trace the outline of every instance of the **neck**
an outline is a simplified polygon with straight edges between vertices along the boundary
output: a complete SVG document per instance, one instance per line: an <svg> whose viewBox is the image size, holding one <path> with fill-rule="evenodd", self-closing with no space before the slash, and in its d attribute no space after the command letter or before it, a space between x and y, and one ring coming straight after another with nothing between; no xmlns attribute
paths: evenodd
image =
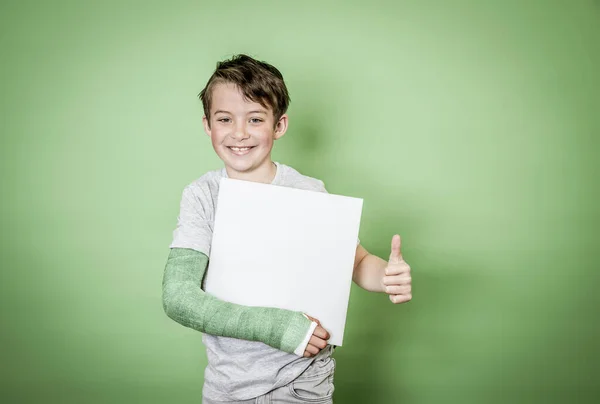
<svg viewBox="0 0 600 404"><path fill-rule="evenodd" d="M274 162L269 159L264 163L250 171L239 172L232 168L227 166L225 166L228 178L247 181L263 183L270 184L274 179L276 175L277 171L277 167Z"/></svg>

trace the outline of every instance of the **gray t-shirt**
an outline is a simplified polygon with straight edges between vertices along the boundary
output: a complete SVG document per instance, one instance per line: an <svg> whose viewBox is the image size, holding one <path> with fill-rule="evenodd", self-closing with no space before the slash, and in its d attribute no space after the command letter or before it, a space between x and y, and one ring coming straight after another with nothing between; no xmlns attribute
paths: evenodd
<svg viewBox="0 0 600 404"><path fill-rule="evenodd" d="M203 334L203 341L207 349L208 364L205 370L203 394L207 399L221 401L247 400L287 384L298 377L315 359L300 357L274 348L260 342ZM178 221L170 248L187 248L196 250L210 256L210 251L220 180L227 177L226 169L222 168L205 174L184 188ZM327 192L322 181L301 174L291 167L275 162L277 169L276 175L271 184L321 192ZM333 348L329 345L318 354L317 358L331 355Z"/></svg>

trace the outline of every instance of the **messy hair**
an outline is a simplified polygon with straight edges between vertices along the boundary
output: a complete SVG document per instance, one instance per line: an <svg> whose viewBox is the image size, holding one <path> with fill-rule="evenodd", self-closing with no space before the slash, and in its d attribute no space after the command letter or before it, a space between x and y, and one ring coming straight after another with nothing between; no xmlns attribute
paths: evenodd
<svg viewBox="0 0 600 404"><path fill-rule="evenodd" d="M257 60L245 54L238 54L229 59L217 63L216 69L208 81L204 89L200 92L199 97L202 102L205 116L210 119L210 110L212 103L212 91L215 85L222 83L231 83L238 87L246 99L258 103L266 108L271 108L276 123L287 110L290 102L289 94L282 75L278 69L268 63Z"/></svg>

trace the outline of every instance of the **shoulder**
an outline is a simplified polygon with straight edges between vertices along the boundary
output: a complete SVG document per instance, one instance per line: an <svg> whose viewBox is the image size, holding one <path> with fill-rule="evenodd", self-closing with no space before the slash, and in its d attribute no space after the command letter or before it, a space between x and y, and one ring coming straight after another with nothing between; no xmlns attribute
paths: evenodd
<svg viewBox="0 0 600 404"><path fill-rule="evenodd" d="M302 174L297 170L292 167L279 163L283 170L282 181L281 185L300 189L321 192L327 192L324 185L323 181L319 179Z"/></svg>
<svg viewBox="0 0 600 404"><path fill-rule="evenodd" d="M183 190L183 196L189 198L199 200L209 200L216 196L221 178L223 178L223 169L219 169L215 170L209 171L185 186Z"/></svg>

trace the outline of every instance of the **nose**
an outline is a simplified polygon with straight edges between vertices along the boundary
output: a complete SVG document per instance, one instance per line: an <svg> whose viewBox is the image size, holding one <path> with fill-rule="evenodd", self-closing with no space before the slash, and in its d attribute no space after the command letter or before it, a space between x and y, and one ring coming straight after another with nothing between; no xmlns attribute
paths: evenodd
<svg viewBox="0 0 600 404"><path fill-rule="evenodd" d="M231 137L237 141L242 140L249 138L249 134L247 134L245 125L243 124L236 124L233 131Z"/></svg>

